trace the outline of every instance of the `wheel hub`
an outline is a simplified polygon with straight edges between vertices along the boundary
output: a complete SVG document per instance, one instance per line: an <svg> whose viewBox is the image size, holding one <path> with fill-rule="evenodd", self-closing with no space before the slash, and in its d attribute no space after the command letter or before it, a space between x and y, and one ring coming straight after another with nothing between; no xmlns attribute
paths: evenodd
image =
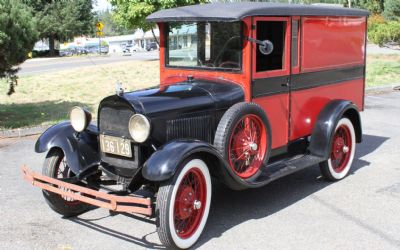
<svg viewBox="0 0 400 250"><path fill-rule="evenodd" d="M202 204L201 205L201 201L197 200L195 200L193 204L193 206L195 210L199 210L200 209Z"/></svg>
<svg viewBox="0 0 400 250"><path fill-rule="evenodd" d="M189 186L187 186L183 188L183 189L180 193L178 199L179 202L178 213L180 219L187 219L191 215L193 211L194 197L193 193L194 193L193 189Z"/></svg>
<svg viewBox="0 0 400 250"><path fill-rule="evenodd" d="M336 159L337 158L341 158L343 154L344 153L348 152L348 148L345 144L345 142L343 138L341 137L336 137L334 144L334 149L333 153Z"/></svg>
<svg viewBox="0 0 400 250"><path fill-rule="evenodd" d="M331 163L333 168L335 172L339 173L343 171L346 167L350 158L351 147L352 143L351 135L350 131L348 127L344 125L341 125L336 131L334 136L331 155Z"/></svg>
<svg viewBox="0 0 400 250"><path fill-rule="evenodd" d="M236 174L242 178L247 178L255 174L258 170L262 163L263 158L267 149L266 144L267 139L266 136L265 128L262 121L255 115L250 114L239 120L233 130L230 141L229 154L231 167L232 167Z"/></svg>
<svg viewBox="0 0 400 250"><path fill-rule="evenodd" d="M258 147L259 146L255 143L253 142L249 144L249 148L250 147L252 151L257 151Z"/></svg>

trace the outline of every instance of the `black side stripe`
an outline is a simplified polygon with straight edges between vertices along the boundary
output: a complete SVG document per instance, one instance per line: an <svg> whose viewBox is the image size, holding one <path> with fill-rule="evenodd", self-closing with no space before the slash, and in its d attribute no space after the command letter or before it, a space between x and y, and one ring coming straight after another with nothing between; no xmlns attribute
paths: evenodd
<svg viewBox="0 0 400 250"><path fill-rule="evenodd" d="M322 86L337 83L348 81L356 79L364 78L364 71L365 65L353 67L328 70L297 74L293 74L291 78L291 90L293 91L300 90ZM253 80L252 97L256 97L272 95L284 93L288 93L289 91L288 80L289 82L289 76L280 76L271 78L255 79Z"/></svg>

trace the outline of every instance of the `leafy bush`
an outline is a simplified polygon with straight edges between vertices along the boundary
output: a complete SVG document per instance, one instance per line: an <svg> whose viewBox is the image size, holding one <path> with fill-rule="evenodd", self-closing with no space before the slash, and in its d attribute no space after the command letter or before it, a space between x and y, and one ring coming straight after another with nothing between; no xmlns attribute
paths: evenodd
<svg viewBox="0 0 400 250"><path fill-rule="evenodd" d="M400 21L385 21L385 19L381 16L377 15L370 18L369 17L368 26L368 40L380 46L382 46L386 43L391 42L400 43Z"/></svg>
<svg viewBox="0 0 400 250"><path fill-rule="evenodd" d="M384 4L384 10L383 14L385 18L385 19L389 20L400 21L400 0L386 0Z"/></svg>
<svg viewBox="0 0 400 250"><path fill-rule="evenodd" d="M36 31L35 22L32 16L31 10L19 0L0 0L0 78L5 78L9 80L10 84L10 89L8 93L11 94L14 92L14 87L16 84L16 74L17 70L13 67L24 61L27 57L29 51L31 51L37 39L38 34Z"/></svg>

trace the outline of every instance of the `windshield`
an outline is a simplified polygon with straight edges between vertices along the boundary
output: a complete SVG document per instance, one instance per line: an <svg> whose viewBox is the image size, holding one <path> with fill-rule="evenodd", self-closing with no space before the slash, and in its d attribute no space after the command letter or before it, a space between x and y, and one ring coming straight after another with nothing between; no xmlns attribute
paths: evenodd
<svg viewBox="0 0 400 250"><path fill-rule="evenodd" d="M194 22L190 23L178 22L172 22L167 25L168 30L166 41L167 45L166 62L167 66L198 68L204 68L220 70L240 70L242 62L242 51L241 26L240 22Z"/></svg>

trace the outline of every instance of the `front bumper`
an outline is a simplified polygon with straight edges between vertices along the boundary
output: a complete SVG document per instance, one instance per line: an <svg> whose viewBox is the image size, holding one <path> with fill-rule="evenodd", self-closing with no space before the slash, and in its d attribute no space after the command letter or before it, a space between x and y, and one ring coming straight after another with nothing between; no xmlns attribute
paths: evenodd
<svg viewBox="0 0 400 250"><path fill-rule="evenodd" d="M69 183L46 176L36 173L30 170L25 166L22 167L23 178L32 184L32 185L57 194L95 206L105 208L117 212L135 213L150 216L152 215L152 203L150 198L137 197L130 195L122 196L114 195L99 191L73 184Z"/></svg>

